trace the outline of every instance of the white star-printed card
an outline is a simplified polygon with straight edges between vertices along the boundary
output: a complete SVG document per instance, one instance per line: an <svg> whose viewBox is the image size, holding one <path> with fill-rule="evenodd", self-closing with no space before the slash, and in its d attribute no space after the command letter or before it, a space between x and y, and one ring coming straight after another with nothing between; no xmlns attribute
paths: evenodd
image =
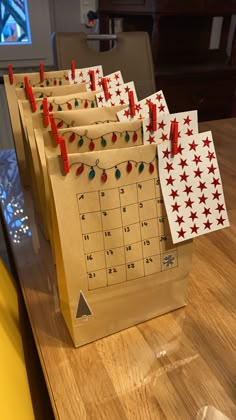
<svg viewBox="0 0 236 420"><path fill-rule="evenodd" d="M146 118L142 121L143 127L143 140L144 144L148 144L155 143L157 144L170 139L170 131L172 122L178 122L178 136L180 140L186 136L190 138L194 135L198 133L198 116L197 111L187 111L189 112L184 112L157 116L156 132L152 130L152 123L151 118Z"/></svg>
<svg viewBox="0 0 236 420"><path fill-rule="evenodd" d="M70 70L68 71L68 75L70 84L87 83L91 81L90 71L94 71L95 75L95 79L97 83L100 78L103 77L103 69L101 65L97 65L99 66L88 67L88 68L75 69L75 77L73 80L72 75L72 71Z"/></svg>
<svg viewBox="0 0 236 420"><path fill-rule="evenodd" d="M158 144L158 151L159 173L161 186L172 237L173 244L229 226L228 217L224 197L220 173L213 141L212 134L210 131L183 138L179 141L178 154L173 156L171 150L171 140Z"/></svg>
<svg viewBox="0 0 236 420"><path fill-rule="evenodd" d="M96 82L96 91L98 92L103 90L103 84L102 79L105 78L109 89L114 88L123 84L124 84L124 81L122 76L121 71L117 71L103 77L99 77L99 78ZM87 91L90 91L92 87L90 82L86 86Z"/></svg>
<svg viewBox="0 0 236 420"><path fill-rule="evenodd" d="M121 105L129 104L129 92L133 92L134 101L135 105L138 101L135 86L133 81L114 87L110 88L108 88L108 99L105 98L105 92L103 91L100 92L95 95L98 107L110 106Z"/></svg>
<svg viewBox="0 0 236 420"><path fill-rule="evenodd" d="M135 115L132 117L129 107L128 107L117 113L117 118L118 116L119 121L126 121L133 118L138 119L150 118L149 117L150 109L149 104L151 103L156 104L157 114L157 116L161 114L169 114L169 112L167 104L163 93L161 89L160 91L157 92L140 101L137 104L135 101Z"/></svg>

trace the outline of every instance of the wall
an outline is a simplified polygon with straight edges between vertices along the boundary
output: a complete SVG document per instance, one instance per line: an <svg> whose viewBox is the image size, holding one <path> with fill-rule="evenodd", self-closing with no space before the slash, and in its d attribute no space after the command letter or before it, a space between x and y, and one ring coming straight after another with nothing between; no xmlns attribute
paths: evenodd
<svg viewBox="0 0 236 420"><path fill-rule="evenodd" d="M91 31L80 23L80 0L49 0L49 5L51 17L51 22L52 32L70 32ZM96 5L98 1L96 0Z"/></svg>

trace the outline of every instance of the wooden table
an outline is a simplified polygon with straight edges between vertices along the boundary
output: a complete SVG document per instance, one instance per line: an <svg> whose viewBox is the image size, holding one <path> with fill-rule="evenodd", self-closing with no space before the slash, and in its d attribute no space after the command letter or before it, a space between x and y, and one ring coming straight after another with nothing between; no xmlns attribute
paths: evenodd
<svg viewBox="0 0 236 420"><path fill-rule="evenodd" d="M32 238L26 229L20 232L9 218L7 227L17 272L22 289L37 347L56 419L107 419L111 420L142 419L193 420L222 418L212 416L218 410L231 419L236 419L236 324L235 320L236 236L236 119L200 123L200 131L212 129L223 182L225 197L231 223L231 227L194 239L194 253L187 299L188 305L184 308L144 323L77 349L74 348L60 311L56 289L56 278L49 244L43 238L34 221L34 213L30 203L29 192L25 192L25 210L29 217L24 223L31 226ZM1 196L7 218L7 203L19 210L24 207L17 174L11 162L7 173L5 165L0 165L5 180L1 185ZM14 236L14 228L18 233L18 238ZM3 191L7 192L3 199Z"/></svg>

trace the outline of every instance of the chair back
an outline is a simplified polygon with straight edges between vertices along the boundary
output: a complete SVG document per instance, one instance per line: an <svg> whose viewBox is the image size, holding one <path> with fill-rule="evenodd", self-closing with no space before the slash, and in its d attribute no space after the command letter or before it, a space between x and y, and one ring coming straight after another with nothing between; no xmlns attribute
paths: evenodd
<svg viewBox="0 0 236 420"><path fill-rule="evenodd" d="M148 33L139 31L137 32L122 32L117 35L114 47L106 51L99 51L89 45L89 35L82 32L61 32L55 33L54 40L54 49L56 62L59 69L67 69L71 67L71 60L75 61L76 68L80 68L101 65L103 66L104 75L112 73L116 71L121 70L125 82L134 81L136 88L138 99L140 100L152 94L156 91L155 82L153 60Z"/></svg>

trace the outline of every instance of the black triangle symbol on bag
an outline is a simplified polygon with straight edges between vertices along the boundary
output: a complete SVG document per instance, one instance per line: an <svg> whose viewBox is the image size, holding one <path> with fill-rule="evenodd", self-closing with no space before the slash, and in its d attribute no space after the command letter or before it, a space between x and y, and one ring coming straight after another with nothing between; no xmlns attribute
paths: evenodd
<svg viewBox="0 0 236 420"><path fill-rule="evenodd" d="M76 318L80 318L84 316L90 316L92 315L92 311L91 311L85 298L82 292L80 292L79 300L77 309Z"/></svg>

